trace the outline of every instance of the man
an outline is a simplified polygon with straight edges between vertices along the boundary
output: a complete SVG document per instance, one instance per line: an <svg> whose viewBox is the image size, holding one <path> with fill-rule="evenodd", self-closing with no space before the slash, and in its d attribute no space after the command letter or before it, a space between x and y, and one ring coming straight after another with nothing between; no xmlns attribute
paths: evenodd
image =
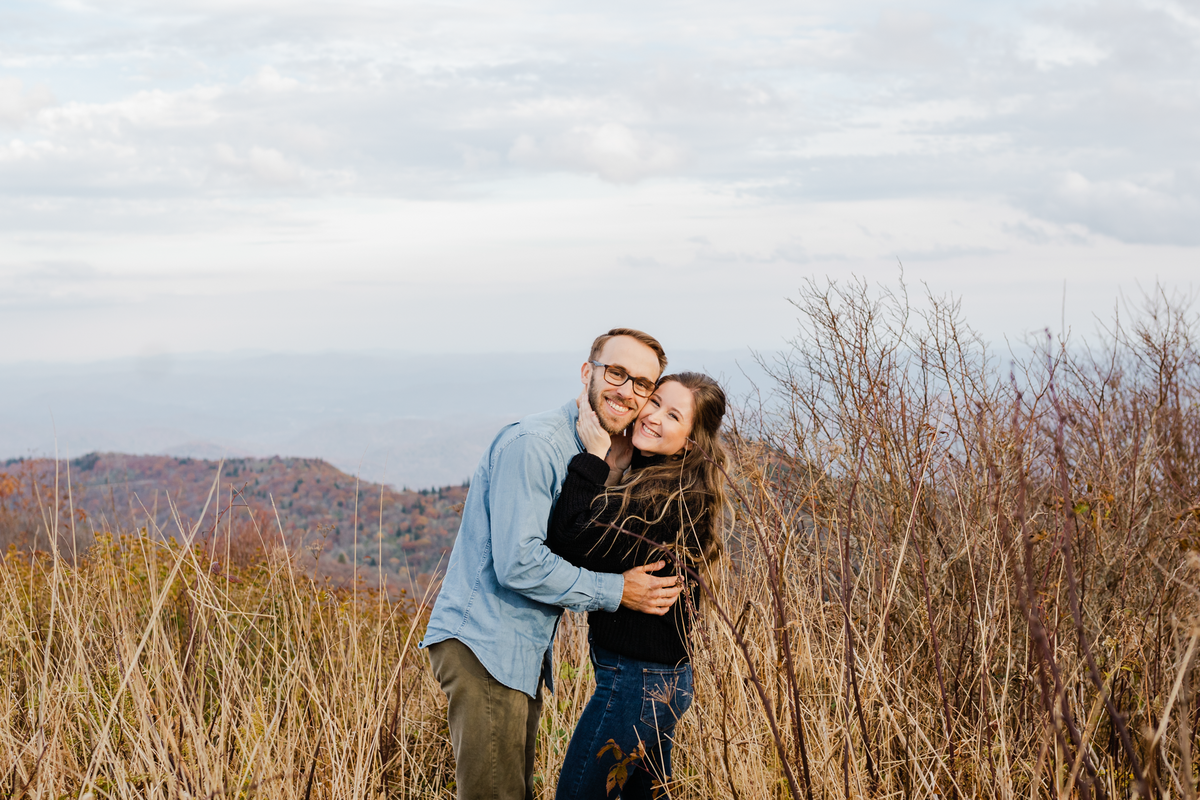
<svg viewBox="0 0 1200 800"><path fill-rule="evenodd" d="M665 565L661 562L620 574L595 573L575 567L552 553L545 545L548 521L566 475L569 460L584 449L576 432L580 401L573 399L558 409L530 416L501 430L484 455L472 479L459 531L422 646L428 649L433 670L449 700L449 722L459 800L532 798L532 773L543 682L553 692L551 654L553 638L563 607L582 612L600 609L615 611L620 604L645 613L665 614L681 590L673 577L659 578L649 574ZM619 327L597 338L580 375L586 394L605 429L616 436L637 418L667 362L660 344L644 332Z"/></svg>

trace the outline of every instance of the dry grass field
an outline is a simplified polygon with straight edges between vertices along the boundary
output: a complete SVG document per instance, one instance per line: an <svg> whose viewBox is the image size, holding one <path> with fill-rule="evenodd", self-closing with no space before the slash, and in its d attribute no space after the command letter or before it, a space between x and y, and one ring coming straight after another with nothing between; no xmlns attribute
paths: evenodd
<svg viewBox="0 0 1200 800"><path fill-rule="evenodd" d="M711 583L696 646L697 701L679 728L672 798L1196 798L1200 609L1200 331L1186 301L1156 293L1085 344L1043 341L1022 358L986 352L949 302L850 285L810 285L795 302L802 323L793 349L768 363L776 382L740 411L728 434L736 508L725 562ZM71 513L68 476L42 502L39 550L9 550L0 569L0 796L30 798L452 798L453 778L442 696L417 645L430 598L334 589L297 567L307 542L240 525L215 484L207 516L193 527L97 532L89 549L73 546L84 523ZM540 796L550 797L570 732L590 692L584 621L569 614L556 642L559 691L546 705L539 750ZM12 486L0 522L16 513Z"/></svg>

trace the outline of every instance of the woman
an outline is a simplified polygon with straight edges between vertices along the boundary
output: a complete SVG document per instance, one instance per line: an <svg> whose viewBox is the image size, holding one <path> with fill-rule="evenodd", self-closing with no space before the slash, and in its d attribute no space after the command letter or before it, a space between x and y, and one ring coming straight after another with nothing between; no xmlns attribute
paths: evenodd
<svg viewBox="0 0 1200 800"><path fill-rule="evenodd" d="M697 570L709 565L721 552L721 528L726 504L719 466L726 460L718 435L725 409L725 394L716 382L705 375L687 372L663 377L627 436L609 437L584 395L580 400L579 435L587 450L573 458L549 527L547 543L553 551L577 565L593 571L620 572L670 556L662 573L685 576L681 564ZM627 610L589 613L591 656L596 676L596 690L583 713L568 748L557 789L556 800L592 798L651 798L655 786L669 780L672 737L678 719L692 703L692 672L689 660L689 634L699 595L694 583L666 615L656 616Z"/></svg>

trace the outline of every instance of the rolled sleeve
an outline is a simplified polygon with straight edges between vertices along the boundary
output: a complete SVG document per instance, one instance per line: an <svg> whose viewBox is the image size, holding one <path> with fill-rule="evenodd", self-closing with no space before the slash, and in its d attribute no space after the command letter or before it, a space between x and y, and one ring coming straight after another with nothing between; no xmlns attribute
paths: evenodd
<svg viewBox="0 0 1200 800"><path fill-rule="evenodd" d="M558 482L554 465L562 458L552 443L536 435L523 435L515 438L496 455L489 495L489 511L494 564L499 584L532 600L577 611L617 610L623 590L623 575L590 572L575 566L551 552L545 543L550 513Z"/></svg>

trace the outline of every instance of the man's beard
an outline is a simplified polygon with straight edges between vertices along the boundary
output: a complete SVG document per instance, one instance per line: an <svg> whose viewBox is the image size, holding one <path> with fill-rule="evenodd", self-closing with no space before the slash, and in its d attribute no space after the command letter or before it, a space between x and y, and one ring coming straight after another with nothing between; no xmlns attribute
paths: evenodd
<svg viewBox="0 0 1200 800"><path fill-rule="evenodd" d="M615 421L606 417L607 412L607 406L602 396L601 387L609 385L603 379L602 375L598 370L593 372L588 394L589 402L596 413L603 429L611 435L619 435L628 424Z"/></svg>

